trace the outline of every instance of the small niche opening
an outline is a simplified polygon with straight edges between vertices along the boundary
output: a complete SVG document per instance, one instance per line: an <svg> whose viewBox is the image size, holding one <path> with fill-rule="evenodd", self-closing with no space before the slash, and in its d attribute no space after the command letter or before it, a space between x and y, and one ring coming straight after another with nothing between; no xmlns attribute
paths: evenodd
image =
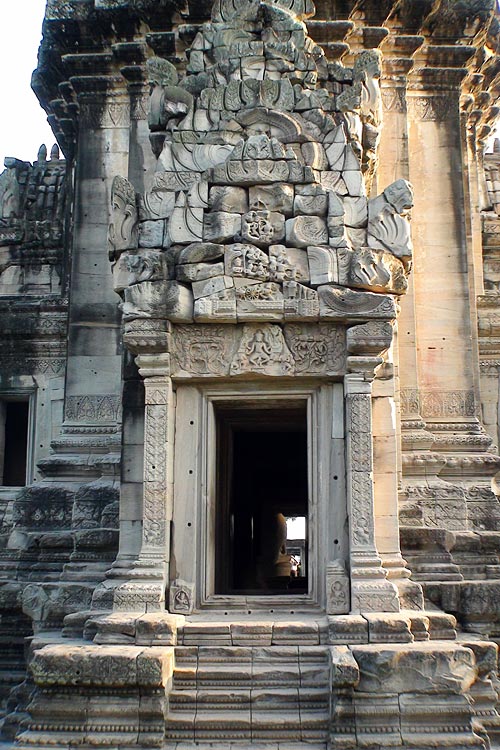
<svg viewBox="0 0 500 750"><path fill-rule="evenodd" d="M306 402L297 400L286 404L264 406L257 402L235 408L234 404L218 405L216 409L217 441L217 483L215 559L215 593L257 595L306 594L308 589L308 489L307 424Z"/></svg>
<svg viewBox="0 0 500 750"><path fill-rule="evenodd" d="M27 458L29 411L29 400L0 400L0 449L3 442L3 450L0 450L0 469L1 485L8 487L18 487L26 485Z"/></svg>

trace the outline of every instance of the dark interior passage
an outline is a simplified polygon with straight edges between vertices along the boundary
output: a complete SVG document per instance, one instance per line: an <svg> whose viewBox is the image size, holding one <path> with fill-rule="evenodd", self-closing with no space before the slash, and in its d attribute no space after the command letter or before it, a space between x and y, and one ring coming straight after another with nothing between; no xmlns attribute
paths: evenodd
<svg viewBox="0 0 500 750"><path fill-rule="evenodd" d="M216 593L265 594L307 593L307 531L300 542L287 542L287 518L304 517L307 530L308 498L307 454L307 425L305 404L299 403L287 408L275 409L221 409L218 414L218 481L216 571Z"/></svg>
<svg viewBox="0 0 500 750"><path fill-rule="evenodd" d="M3 468L3 486L24 486L26 482L26 473L28 426L29 406L28 401L4 401L5 427L4 463Z"/></svg>

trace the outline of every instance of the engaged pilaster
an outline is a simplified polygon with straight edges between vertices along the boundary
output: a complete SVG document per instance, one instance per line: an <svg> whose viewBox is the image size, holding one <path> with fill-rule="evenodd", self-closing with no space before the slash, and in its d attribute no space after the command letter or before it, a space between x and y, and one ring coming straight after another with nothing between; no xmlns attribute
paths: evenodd
<svg viewBox="0 0 500 750"><path fill-rule="evenodd" d="M373 452L371 398L371 382L365 379L363 372L350 372L345 377L346 412L347 418L347 503L350 532L351 612L356 613L363 611L399 611L399 601L396 587L386 579L386 572L383 568L376 546L373 476ZM380 364L380 359L373 358L376 364ZM357 358L366 363L367 358Z"/></svg>
<svg viewBox="0 0 500 750"><path fill-rule="evenodd" d="M174 396L170 374L170 355L166 353L140 354L136 359L140 374L144 379L145 397L144 452L142 530L140 554L129 572L130 580L116 589L114 595L114 608L120 610L133 610L151 611L164 609L170 549L169 525L172 515L173 462Z"/></svg>

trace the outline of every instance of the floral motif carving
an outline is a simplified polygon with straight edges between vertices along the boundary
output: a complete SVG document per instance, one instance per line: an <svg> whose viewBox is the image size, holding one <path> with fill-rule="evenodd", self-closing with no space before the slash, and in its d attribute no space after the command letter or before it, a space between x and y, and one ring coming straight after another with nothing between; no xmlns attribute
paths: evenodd
<svg viewBox="0 0 500 750"><path fill-rule="evenodd" d="M295 325L287 325L284 330L286 342L294 359L295 370L296 374L331 374L344 372L346 351L345 344L345 329L325 324L314 325L300 324Z"/></svg>
<svg viewBox="0 0 500 750"><path fill-rule="evenodd" d="M423 417L442 417L465 416L475 416L475 401L473 391L461 391L437 391L421 392L420 396L421 404L421 413Z"/></svg>
<svg viewBox="0 0 500 750"><path fill-rule="evenodd" d="M224 326L191 325L189 326L175 326L173 340L173 372L180 370L196 375L221 375L226 373L228 369L228 361L232 340Z"/></svg>
<svg viewBox="0 0 500 750"><path fill-rule="evenodd" d="M451 95L432 95L428 96L412 96L408 98L408 104L411 115L416 119L424 121L444 121L452 118L458 116L458 99Z"/></svg>
<svg viewBox="0 0 500 750"><path fill-rule="evenodd" d="M111 422L120 420L121 400L119 396L109 395L74 395L66 397L65 416L66 421L87 422Z"/></svg>

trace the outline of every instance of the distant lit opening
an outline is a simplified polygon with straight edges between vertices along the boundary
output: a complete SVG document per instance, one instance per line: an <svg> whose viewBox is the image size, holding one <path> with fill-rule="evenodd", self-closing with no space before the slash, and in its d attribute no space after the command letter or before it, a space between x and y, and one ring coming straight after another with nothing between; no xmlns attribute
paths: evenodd
<svg viewBox="0 0 500 750"><path fill-rule="evenodd" d="M217 408L217 509L216 538L216 594L284 594L307 593L307 526L308 504L307 449L307 422L305 402L296 401L280 408L258 408L254 405L242 408L221 407Z"/></svg>

